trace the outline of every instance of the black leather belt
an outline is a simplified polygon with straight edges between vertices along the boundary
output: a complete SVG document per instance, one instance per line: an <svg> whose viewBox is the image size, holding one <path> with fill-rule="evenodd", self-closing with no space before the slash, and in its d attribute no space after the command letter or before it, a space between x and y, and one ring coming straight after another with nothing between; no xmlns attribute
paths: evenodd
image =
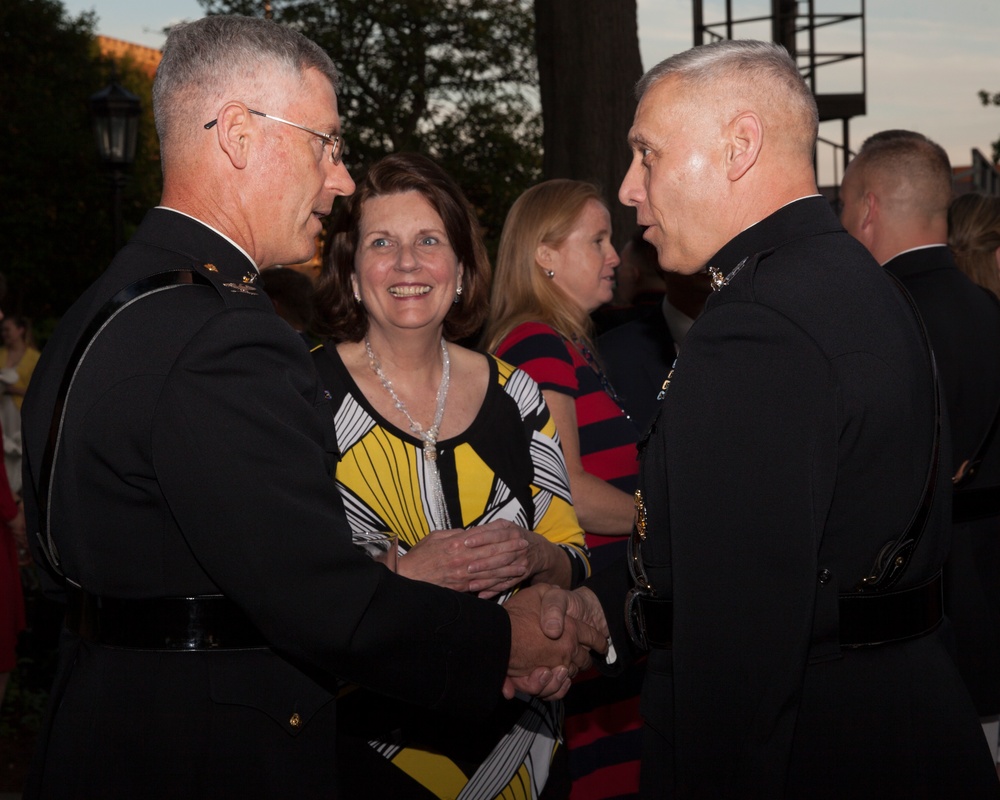
<svg viewBox="0 0 1000 800"><path fill-rule="evenodd" d="M839 596L840 633L839 640L841 647L860 648L920 637L933 631L943 620L942 577L938 574L922 585L904 590L874 594L848 594ZM650 646L657 649L668 649L672 647L673 631L673 602L643 596L636 598L641 607L645 633Z"/></svg>
<svg viewBox="0 0 1000 800"><path fill-rule="evenodd" d="M840 643L842 647L862 647L917 638L933 631L943 620L943 599L942 582L940 572L924 584L904 590L870 594L858 593L839 596L840 632Z"/></svg>
<svg viewBox="0 0 1000 800"><path fill-rule="evenodd" d="M952 518L954 523L962 523L995 516L1000 516L1000 486L987 486L989 487L956 489L953 494Z"/></svg>
<svg viewBox="0 0 1000 800"><path fill-rule="evenodd" d="M195 651L264 648L268 646L262 635L239 608L230 600L222 595L137 599L125 599L94 596L83 591L75 591L69 598L65 627L85 640L104 646L129 649L171 651Z"/></svg>

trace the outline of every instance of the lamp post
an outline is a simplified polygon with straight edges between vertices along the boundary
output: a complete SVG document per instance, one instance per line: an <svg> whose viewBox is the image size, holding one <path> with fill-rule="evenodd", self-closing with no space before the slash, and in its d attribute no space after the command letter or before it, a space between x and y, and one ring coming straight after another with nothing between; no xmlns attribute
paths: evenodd
<svg viewBox="0 0 1000 800"><path fill-rule="evenodd" d="M89 104L98 153L102 164L110 172L112 188L113 238L114 253L123 246L121 194L125 181L125 174L134 162L141 103L139 98L118 84L113 71L110 84L90 97Z"/></svg>

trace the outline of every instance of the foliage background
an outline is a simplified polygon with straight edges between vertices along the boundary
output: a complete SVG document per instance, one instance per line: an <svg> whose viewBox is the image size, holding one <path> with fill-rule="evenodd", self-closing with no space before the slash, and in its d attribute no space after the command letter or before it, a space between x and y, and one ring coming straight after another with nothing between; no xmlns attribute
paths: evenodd
<svg viewBox="0 0 1000 800"><path fill-rule="evenodd" d="M332 2L277 0L269 4L273 20L297 28L325 48L342 71L341 106L349 148L348 165L356 178L383 154L407 150L421 151L437 159L462 186L479 216L490 251L494 251L509 206L524 189L541 179L541 126L532 0L339 0ZM43 342L59 317L106 266L113 255L110 182L97 159L87 99L111 80L111 66L99 58L92 12L70 17L59 0L4 0L0 5L0 99L4 106L0 134L4 163L0 176L0 240L7 258L1 267L8 289L2 309L34 318L36 336ZM161 185L157 140L151 114L151 79L127 60L114 65L118 81L144 101L135 166L123 192L124 233L128 239L148 209L158 203ZM265 14L257 0L199 0L207 13Z"/></svg>
<svg viewBox="0 0 1000 800"><path fill-rule="evenodd" d="M0 151L4 157L0 176L0 241L5 257L0 269L6 279L7 295L0 300L4 312L24 314L35 319L37 333L43 340L54 322L108 263L112 254L111 186L98 161L88 109L88 98L110 82L110 65L101 61L94 36L93 14L69 17L58 0L4 0L0 5L0 99L4 112L0 117ZM151 80L127 61L118 66L118 82L144 99L135 169L123 192L124 233L129 236L146 211L157 202L160 191L158 151L149 100Z"/></svg>
<svg viewBox="0 0 1000 800"><path fill-rule="evenodd" d="M981 103L985 106L993 105L1000 106L1000 92L994 93L990 93L984 90L980 90L979 95ZM997 140L991 143L992 151L992 160L994 164L1000 163L1000 137Z"/></svg>
<svg viewBox="0 0 1000 800"><path fill-rule="evenodd" d="M326 50L341 72L340 111L349 148L348 166L357 180L377 158L392 152L420 151L436 159L459 182L478 214L493 253L508 208L520 193L541 178L541 127L535 54L533 3L529 0L338 0L329 3L306 0L275 0L269 4L272 20L296 28ZM260 3L255 0L198 0L208 14L264 15Z"/></svg>

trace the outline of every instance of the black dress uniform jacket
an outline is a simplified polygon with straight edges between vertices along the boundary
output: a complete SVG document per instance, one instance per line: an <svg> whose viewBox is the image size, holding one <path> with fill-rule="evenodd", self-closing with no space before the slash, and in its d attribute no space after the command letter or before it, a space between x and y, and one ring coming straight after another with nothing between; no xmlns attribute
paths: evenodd
<svg viewBox="0 0 1000 800"><path fill-rule="evenodd" d="M509 623L503 608L395 575L355 551L332 478L337 456L332 415L303 344L261 291L243 281L256 270L241 250L209 228L172 210L154 209L106 272L67 313L42 356L24 405L27 511L31 531L39 530L38 487L57 388L81 331L109 298L138 279L171 270L194 269L214 285L177 286L142 298L123 309L93 342L70 391L52 491L51 532L62 572L90 593L112 598L155 598L223 594L244 610L271 648L189 652L154 652L98 646L67 635L48 720L26 796L124 798L335 797L334 734L336 675L426 707L470 713L490 709L499 698L509 650Z"/></svg>
<svg viewBox="0 0 1000 800"><path fill-rule="evenodd" d="M823 197L796 200L734 238L709 262L729 277L686 336L667 395L641 447L640 485L647 513L648 537L640 549L647 575L660 596L673 598L673 647L650 652L641 708L644 722L643 797L997 797L1000 790L974 709L938 631L917 639L858 650L839 646L838 594L853 592L884 544L901 536L920 501L931 458L935 419L929 358L908 300L858 242L845 233ZM932 517L897 588L916 587L939 572L949 548L949 464L940 463ZM595 581L619 654L628 648L621 602L629 577L621 570Z"/></svg>
<svg viewBox="0 0 1000 800"><path fill-rule="evenodd" d="M956 471L961 463L975 456L994 421L1000 402L1000 304L989 291L973 283L957 268L945 244L903 252L886 263L884 267L901 281L915 302L927 328L939 368L953 442L951 468ZM993 515L955 525L952 546L945 569L945 605L953 626L957 662L981 717L1000 713L1000 516ZM968 488L973 489L1000 485L1000 440L995 436Z"/></svg>

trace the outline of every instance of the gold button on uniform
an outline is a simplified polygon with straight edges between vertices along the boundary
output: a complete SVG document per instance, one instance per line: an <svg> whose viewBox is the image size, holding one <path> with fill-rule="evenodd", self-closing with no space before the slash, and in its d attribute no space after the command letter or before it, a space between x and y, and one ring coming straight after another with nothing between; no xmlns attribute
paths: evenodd
<svg viewBox="0 0 1000 800"><path fill-rule="evenodd" d="M290 718L289 721L290 726L294 728L298 728L301 726L302 722L300 715L297 713L293 713Z"/></svg>

